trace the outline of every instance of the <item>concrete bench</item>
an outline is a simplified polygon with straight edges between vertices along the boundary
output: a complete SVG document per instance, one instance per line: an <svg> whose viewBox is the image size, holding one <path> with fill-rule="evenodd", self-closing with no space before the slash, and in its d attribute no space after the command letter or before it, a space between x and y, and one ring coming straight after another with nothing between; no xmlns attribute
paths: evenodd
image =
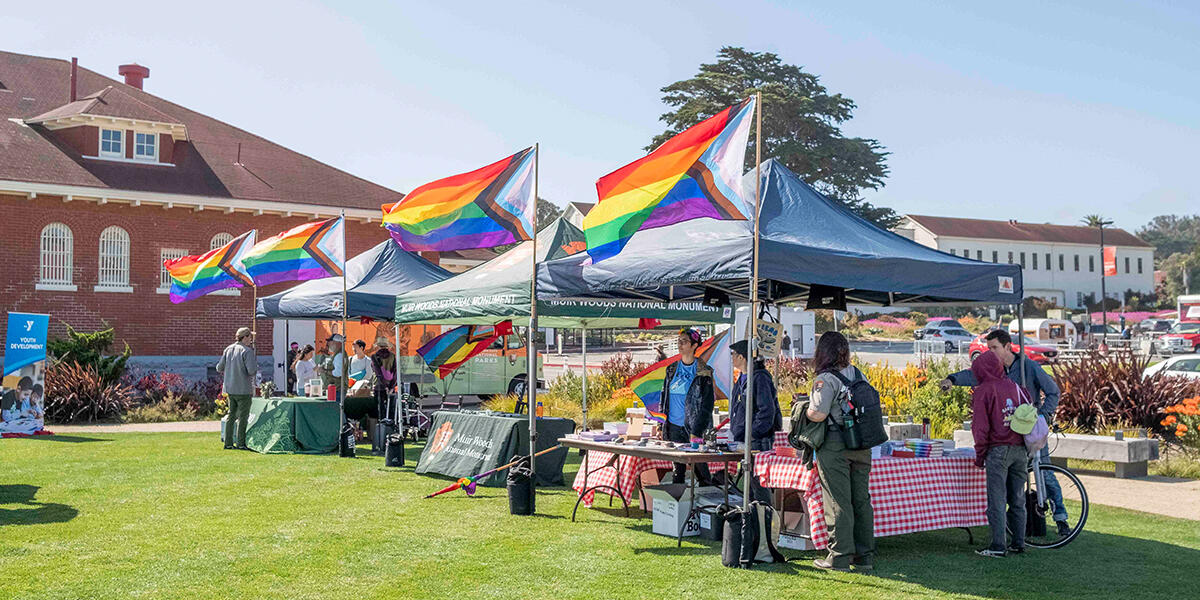
<svg viewBox="0 0 1200 600"><path fill-rule="evenodd" d="M1113 436L1074 434L1050 434L1051 463L1065 467L1068 458L1108 461L1115 462L1115 477L1121 478L1145 477L1148 473L1148 461L1159 459L1159 444L1157 439L1143 438L1129 438L1117 441ZM957 447L973 447L974 443L970 430L957 430L954 438Z"/></svg>

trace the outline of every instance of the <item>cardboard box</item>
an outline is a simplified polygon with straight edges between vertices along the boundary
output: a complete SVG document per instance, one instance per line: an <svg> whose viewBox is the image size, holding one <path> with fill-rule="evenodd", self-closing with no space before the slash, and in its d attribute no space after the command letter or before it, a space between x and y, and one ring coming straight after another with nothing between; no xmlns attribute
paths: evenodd
<svg viewBox="0 0 1200 600"><path fill-rule="evenodd" d="M683 537L696 536L700 534L700 518L698 514L689 514L693 506L701 507L718 505L724 501L724 494L721 488L713 487L697 487L695 498L692 497L691 487L683 484L664 484L644 487L644 492L652 502L652 532L675 538L679 533L680 527L684 527ZM741 498L731 494L729 498L730 504L740 504Z"/></svg>
<svg viewBox="0 0 1200 600"><path fill-rule="evenodd" d="M802 551L808 551L816 549L815 545L810 538L785 534L781 534L778 543L778 547Z"/></svg>

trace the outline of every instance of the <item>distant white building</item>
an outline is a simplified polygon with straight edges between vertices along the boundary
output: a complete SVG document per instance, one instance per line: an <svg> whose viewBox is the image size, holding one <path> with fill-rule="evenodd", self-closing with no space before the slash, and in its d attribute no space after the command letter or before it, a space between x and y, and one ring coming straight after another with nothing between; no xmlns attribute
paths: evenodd
<svg viewBox="0 0 1200 600"><path fill-rule="evenodd" d="M1086 297L1100 298L1102 263L1098 229L1084 226L1041 224L1006 221L912 215L906 215L894 231L923 245L956 255L987 262L1023 265L1024 296L1056 300L1059 305L1069 308L1082 308ZM1154 290L1153 247L1132 234L1118 228L1105 228L1105 245L1116 247L1117 274L1108 276L1106 284L1108 297L1122 300L1125 290L1151 294Z"/></svg>

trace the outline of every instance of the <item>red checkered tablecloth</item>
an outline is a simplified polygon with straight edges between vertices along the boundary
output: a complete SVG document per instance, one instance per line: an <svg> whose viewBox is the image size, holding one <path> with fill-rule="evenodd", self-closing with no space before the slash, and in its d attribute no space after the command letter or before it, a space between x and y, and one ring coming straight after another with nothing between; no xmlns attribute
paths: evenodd
<svg viewBox="0 0 1200 600"><path fill-rule="evenodd" d="M986 512L986 478L984 470L976 468L971 457L910 458L881 457L872 461L869 488L874 515L874 533L876 538L930 530L987 525ZM829 535L824 517L822 490L816 469L805 469L800 458L779 456L772 453L762 453L755 457L755 473L762 485L769 488L797 489L803 493L810 521L810 531L813 544L820 549L827 548Z"/></svg>
<svg viewBox="0 0 1200 600"><path fill-rule="evenodd" d="M654 469L672 469L674 464L670 461L619 455L615 465L609 464L613 457L613 453L589 450L586 461L586 469L591 472L589 476L585 471L585 462L581 463L572 487L578 493L597 485L606 485L617 489L632 503L635 499L634 494L640 482L640 474L644 471ZM710 473L724 470L726 463L708 463ZM584 506L592 507L594 492L589 492L583 499ZM736 463L729 463L736 473ZM618 472L620 481L618 486Z"/></svg>

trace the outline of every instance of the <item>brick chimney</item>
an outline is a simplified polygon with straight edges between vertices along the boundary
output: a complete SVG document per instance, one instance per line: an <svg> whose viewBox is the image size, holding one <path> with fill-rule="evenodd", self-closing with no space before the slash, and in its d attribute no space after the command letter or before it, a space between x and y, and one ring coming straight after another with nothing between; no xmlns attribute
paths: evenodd
<svg viewBox="0 0 1200 600"><path fill-rule="evenodd" d="M139 89L143 89L143 80L149 77L150 72L148 68L135 63L118 66L118 73L124 77L126 84L135 87Z"/></svg>

